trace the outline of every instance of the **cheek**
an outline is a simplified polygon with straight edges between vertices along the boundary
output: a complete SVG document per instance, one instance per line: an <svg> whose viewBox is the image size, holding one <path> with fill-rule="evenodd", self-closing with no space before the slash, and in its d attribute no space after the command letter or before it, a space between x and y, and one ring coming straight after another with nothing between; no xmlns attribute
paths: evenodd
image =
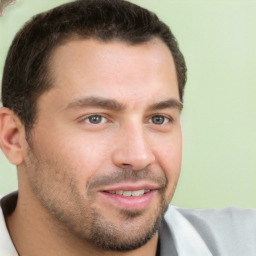
<svg viewBox="0 0 256 256"><path fill-rule="evenodd" d="M65 172L69 177L73 177L79 182L78 186L84 186L89 178L99 171L101 170L105 171L107 165L109 168L110 154L111 136L108 134L86 132L81 129L72 129L64 125L61 126L53 122L52 129L46 130L42 124L37 129L33 138L33 142L35 150L35 154L40 157L43 161L48 163L49 166L56 171Z"/></svg>
<svg viewBox="0 0 256 256"><path fill-rule="evenodd" d="M162 169L165 173L170 189L176 184L180 174L182 158L182 138L181 133L177 133L174 135L169 137L164 139L164 140L159 142L159 146L155 152L156 157L157 155L158 162Z"/></svg>
<svg viewBox="0 0 256 256"><path fill-rule="evenodd" d="M81 139L81 137L71 141L67 141L60 146L61 149L57 152L58 156L58 159L62 160L64 165L68 167L73 174L74 176L78 176L82 182L87 180L100 170L103 169L107 162L110 157L108 154L109 150L108 144L103 141L99 140L95 140L91 137L92 138L87 138Z"/></svg>
<svg viewBox="0 0 256 256"><path fill-rule="evenodd" d="M171 150L166 150L162 157L163 157L162 163L162 168L164 171L167 178L169 184L177 183L176 182L177 178L178 179L181 169L181 159L182 161L181 153L181 149L175 148L175 150L169 149Z"/></svg>
<svg viewBox="0 0 256 256"><path fill-rule="evenodd" d="M181 165L182 153L182 139L181 132L177 132L177 133L164 137L156 142L158 145L155 151L158 159L168 168L168 167L175 170L175 169L179 169Z"/></svg>

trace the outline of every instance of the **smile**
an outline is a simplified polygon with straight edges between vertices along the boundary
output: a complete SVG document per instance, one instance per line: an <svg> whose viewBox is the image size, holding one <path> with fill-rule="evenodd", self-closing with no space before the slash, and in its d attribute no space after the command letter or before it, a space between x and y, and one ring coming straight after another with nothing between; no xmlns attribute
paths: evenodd
<svg viewBox="0 0 256 256"><path fill-rule="evenodd" d="M121 209L119 208L126 209L135 209L139 210L140 209L144 209L150 205L152 201L152 200L156 200L158 193L158 189L152 187L152 189L150 188L132 188L127 186L127 188L115 188L107 189L100 191L101 205L105 205L109 210L110 205L111 205L116 208Z"/></svg>
<svg viewBox="0 0 256 256"><path fill-rule="evenodd" d="M130 191L124 190L119 190L113 191L115 190L110 191L106 191L107 193L120 195L128 197L136 197L141 196L150 192L150 190L148 189L143 189L139 190Z"/></svg>

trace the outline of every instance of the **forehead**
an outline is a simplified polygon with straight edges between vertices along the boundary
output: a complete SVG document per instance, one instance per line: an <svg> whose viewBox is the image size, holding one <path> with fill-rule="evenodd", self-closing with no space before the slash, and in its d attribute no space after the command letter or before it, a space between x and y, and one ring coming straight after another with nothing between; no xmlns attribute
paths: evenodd
<svg viewBox="0 0 256 256"><path fill-rule="evenodd" d="M170 50L162 41L155 39L145 43L134 45L130 45L120 41L102 42L92 39L79 39L70 41L58 47L53 53L49 65L53 83L53 89L50 91L58 91L58 96L67 97L78 97L90 95L104 97L116 97L122 100L130 100L134 97L152 98L157 95L164 97L164 95L179 99L178 88L175 66Z"/></svg>

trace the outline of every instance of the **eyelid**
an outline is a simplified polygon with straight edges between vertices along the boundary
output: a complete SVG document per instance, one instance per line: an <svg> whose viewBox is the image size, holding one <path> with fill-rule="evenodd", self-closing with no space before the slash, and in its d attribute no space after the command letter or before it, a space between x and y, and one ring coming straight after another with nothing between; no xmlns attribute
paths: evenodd
<svg viewBox="0 0 256 256"><path fill-rule="evenodd" d="M156 116L160 116L163 117L169 121L164 123L163 124L159 124L158 126L163 125L167 123L171 123L175 120L174 119L172 116L165 114L156 113L151 115L150 115L148 119L150 120L151 119ZM153 124L155 123L149 122Z"/></svg>
<svg viewBox="0 0 256 256"><path fill-rule="evenodd" d="M77 117L78 122L83 123L87 119L94 116L99 116L107 120L103 123L111 122L112 122L111 118L108 114L104 113L99 113L96 112L88 114L82 116L78 118ZM167 114L165 114L155 113L147 117L148 122L151 124L157 125L152 122L152 118L156 116L159 116L165 118L166 121L162 124L158 124L158 126L160 126L168 123L172 123L174 120L174 119L171 115ZM87 122L85 122L89 124L91 123ZM103 124L102 123L98 123L101 124Z"/></svg>
<svg viewBox="0 0 256 256"><path fill-rule="evenodd" d="M81 123L86 121L86 119L87 119L94 116L100 116L102 118L106 119L106 122L103 122L105 123L109 121L110 119L106 114L98 113L92 113L90 114L84 115L80 118L78 119L79 123L80 121ZM85 122L89 124L91 123L87 122ZM102 124L102 123L98 123L101 124ZM96 125L95 123L94 125Z"/></svg>

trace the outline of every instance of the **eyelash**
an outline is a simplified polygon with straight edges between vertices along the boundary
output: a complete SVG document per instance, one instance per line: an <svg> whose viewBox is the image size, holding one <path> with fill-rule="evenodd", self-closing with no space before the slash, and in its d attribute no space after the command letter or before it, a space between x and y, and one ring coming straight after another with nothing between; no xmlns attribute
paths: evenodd
<svg viewBox="0 0 256 256"><path fill-rule="evenodd" d="M172 117L161 114L155 114L151 116L150 119L154 118L155 117L159 117L164 119L164 122L160 124L155 124L160 126L163 125L164 125L168 123L172 123L173 122L173 118ZM154 124L152 121L150 123Z"/></svg>
<svg viewBox="0 0 256 256"><path fill-rule="evenodd" d="M88 115L81 119L81 122L85 122L92 125L99 125L108 122L109 118L104 116L103 114L90 114L92 115ZM151 116L150 115L149 121L150 119L149 123L154 124L158 126L162 126L168 123L172 123L174 121L172 117L161 114L155 114ZM152 119L158 117L159 117L164 119L163 123L161 123L157 124L153 123ZM92 118L94 117L96 117L101 119L99 123L93 123L89 121L91 117ZM102 119L106 120L102 123Z"/></svg>
<svg viewBox="0 0 256 256"><path fill-rule="evenodd" d="M99 123L95 123L87 122L87 120L89 120L91 118L96 117L100 117L101 119L105 119L107 122L107 119L104 115L100 114L94 114L86 116L80 120L82 121L80 122L85 122L89 124L96 125L101 124L101 122Z"/></svg>

